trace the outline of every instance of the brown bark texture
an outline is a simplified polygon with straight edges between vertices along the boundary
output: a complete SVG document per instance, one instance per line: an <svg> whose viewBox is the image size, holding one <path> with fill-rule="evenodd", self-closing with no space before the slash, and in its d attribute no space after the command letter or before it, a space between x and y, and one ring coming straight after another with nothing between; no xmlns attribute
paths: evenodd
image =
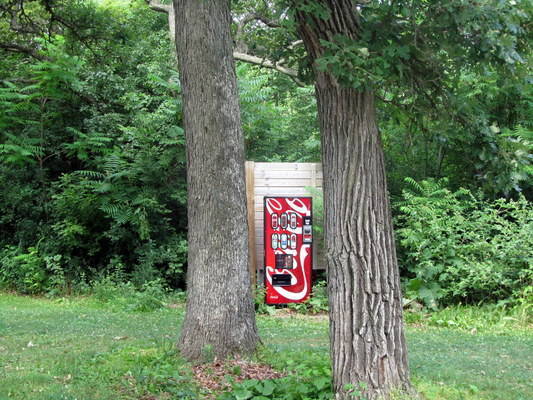
<svg viewBox="0 0 533 400"><path fill-rule="evenodd" d="M176 41L183 98L183 108L187 153L188 210L188 241L189 245L186 313L179 342L181 353L189 360L207 360L214 357L222 358L235 354L254 352L259 339L257 331L248 267L248 236L244 165L244 143L241 125L237 87L230 32L230 16L229 1L174 0L176 20Z"/></svg>
<svg viewBox="0 0 533 400"><path fill-rule="evenodd" d="M328 273L328 286L330 325L330 339L335 399L352 399L357 390L367 400L389 398L391 393L396 391L413 393L410 383L402 316L402 300L391 216L386 181L383 151L377 126L373 93L369 91L361 91L341 86L331 73L314 68L316 79L315 85L322 142L322 155L324 179L325 238ZM314 1L328 10L329 17L322 19L297 7L309 3L296 0L298 29L313 63L323 54L322 40L332 41L336 34L356 39L360 28L354 3L350 0Z"/></svg>

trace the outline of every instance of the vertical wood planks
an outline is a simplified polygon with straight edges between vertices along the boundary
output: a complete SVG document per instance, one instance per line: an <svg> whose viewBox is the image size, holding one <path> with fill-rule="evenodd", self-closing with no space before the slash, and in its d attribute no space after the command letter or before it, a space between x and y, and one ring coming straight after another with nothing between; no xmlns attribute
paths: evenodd
<svg viewBox="0 0 533 400"><path fill-rule="evenodd" d="M257 282L257 265L256 242L255 205L255 192L254 187L255 181L254 170L255 162L251 161L245 161L245 168L246 190L247 205L248 227L249 268L252 291L255 289Z"/></svg>

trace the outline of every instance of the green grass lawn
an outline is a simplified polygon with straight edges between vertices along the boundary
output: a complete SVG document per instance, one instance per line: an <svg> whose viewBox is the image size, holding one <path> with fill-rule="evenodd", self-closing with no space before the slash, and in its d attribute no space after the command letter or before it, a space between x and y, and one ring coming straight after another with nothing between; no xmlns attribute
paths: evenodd
<svg viewBox="0 0 533 400"><path fill-rule="evenodd" d="M141 399L202 398L192 380L190 366L181 360L174 349L183 315L183 308L164 308L151 312L130 312L102 305L92 299L64 299L52 300L24 297L0 293L0 399L36 399L40 400L79 399ZM483 325L483 316L478 314L471 327L460 321L461 314L457 311L437 327L420 320L408 326L407 334L413 383L429 399L475 399L528 400L533 398L533 335L527 326L493 322ZM323 365L328 364L327 319L321 316L258 316L260 331L265 347L258 356L260 360L288 370L306 358Z"/></svg>

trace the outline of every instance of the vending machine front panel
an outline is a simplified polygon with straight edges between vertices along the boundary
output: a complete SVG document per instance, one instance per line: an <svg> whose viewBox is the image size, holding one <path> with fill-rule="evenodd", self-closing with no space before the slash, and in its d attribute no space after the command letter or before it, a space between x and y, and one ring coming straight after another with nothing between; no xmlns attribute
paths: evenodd
<svg viewBox="0 0 533 400"><path fill-rule="evenodd" d="M312 253L312 197L264 197L264 218L265 276L266 304L282 304L303 302L308 299L311 291Z"/></svg>

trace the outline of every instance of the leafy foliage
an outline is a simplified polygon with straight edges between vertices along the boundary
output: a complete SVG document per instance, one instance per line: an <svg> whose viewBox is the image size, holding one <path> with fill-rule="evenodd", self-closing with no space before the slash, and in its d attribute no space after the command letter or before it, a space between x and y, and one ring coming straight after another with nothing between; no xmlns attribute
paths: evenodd
<svg viewBox="0 0 533 400"><path fill-rule="evenodd" d="M468 60L475 63L480 61L513 64L525 62L520 53L528 47L525 23L531 10L526 2L515 1L510 4L495 0L473 3L460 0L452 0L445 3L433 1L398 1L387 3L379 1L369 1L360 7L360 27L350 27L358 33L355 37L336 36L323 44L327 50L318 62L321 69L328 69L348 86L356 88L371 87L392 83L404 85L407 81L415 81L425 86L430 78L441 80L446 72L455 73L462 71L458 65ZM309 11L321 18L327 19L329 15L323 15L316 9Z"/></svg>
<svg viewBox="0 0 533 400"><path fill-rule="evenodd" d="M0 117L0 181L4 189L0 195L0 203L5 211L0 218L0 248L17 257L31 257L25 265L38 265L43 276L41 283L33 285L31 292L50 291L50 272L45 268L47 258L61 256L57 261L68 285L90 280L122 264L126 279L138 286L161 278L174 287L183 286L187 247L185 237L186 213L184 136L181 127L181 105L175 95L179 88L170 49L164 18L148 10L144 3L135 2L123 13L123 4L108 3L104 5L79 5L57 4L52 11L74 20L91 13L95 24L107 25L108 36L91 35L90 30L74 32L64 27L43 38L37 34L31 39L39 45L40 58L8 77L1 68L0 101L5 112ZM8 286L17 287L22 278L13 276Z"/></svg>
<svg viewBox="0 0 533 400"><path fill-rule="evenodd" d="M328 302L327 285L326 281L322 280L313 283L312 292L310 297L307 301L299 303L292 303L288 304L288 308L297 312L304 314L312 314L327 313L328 309Z"/></svg>
<svg viewBox="0 0 533 400"><path fill-rule="evenodd" d="M29 294L46 293L65 285L64 274L60 263L61 259L61 255L47 256L40 255L36 248L30 247L27 252L19 253L16 247L12 246L4 249L0 254L0 287L14 289L21 293Z"/></svg>
<svg viewBox="0 0 533 400"><path fill-rule="evenodd" d="M271 72L264 71L246 64L240 64L237 68L240 92L242 122L246 141L246 152L247 158L255 161L314 162L320 160L320 139L318 130L314 92L311 87L298 87L287 78L277 76Z"/></svg>
<svg viewBox="0 0 533 400"><path fill-rule="evenodd" d="M396 220L400 228L397 232L401 246L401 264L405 274L411 277L407 284L407 296L420 299L430 306L455 302L473 302L502 300L514 296L519 297L525 285L531 287L533 281L532 256L530 246L532 239L533 210L530 203L521 196L517 201L500 199L495 201L477 199L470 191L463 189L453 192L445 188L443 181L415 181L407 178L408 187L403 192L403 200L398 206L401 213Z"/></svg>
<svg viewBox="0 0 533 400"><path fill-rule="evenodd" d="M162 308L165 304L164 302L167 296L167 292L162 282L159 280L143 283L138 290L131 282L124 282L124 279L114 279L110 276L107 276L93 282L91 290L97 300L115 309L136 312L147 312L156 310Z"/></svg>
<svg viewBox="0 0 533 400"><path fill-rule="evenodd" d="M7 1L0 4L0 209L1 286L27 293L53 293L87 286L120 268L123 281L131 281L136 288L162 279L171 288L184 287L184 272L187 266L185 164L184 133L181 127L180 87L165 16L151 11L143 0L88 2ZM531 199L531 80L528 62L530 45L527 21L532 9L528 1L504 2L490 0L475 3L456 0L448 2L366 1L359 6L361 35L356 38L336 37L324 44L327 49L320 63L353 87L374 89L378 100L378 116L386 153L390 192L398 203L407 175L417 180L447 178L451 189L412 187L412 196L396 208L404 278L410 282L408 295L442 303L502 299L509 295L527 297L530 277L515 274L529 258L526 248L513 245L526 231L516 234L517 220L528 208L518 192ZM258 161L320 161L320 140L313 87L299 87L288 77L245 64L237 64L247 158ZM311 78L303 47L297 43L294 21L285 1L233 1L234 29L252 54L282 63L298 71L303 82ZM314 296L308 304L293 306L305 311L325 308L325 297ZM456 227L425 224L423 218L444 223L451 214L455 224L468 230L462 237ZM252 11L262 16L238 31L237 24ZM314 212L319 239L321 211L319 207ZM459 187L482 193L474 199ZM266 314L274 310L261 304L257 307ZM308 9L325 18L322 8ZM501 279L504 285L492 291L495 282ZM490 202L501 196L515 200ZM314 204L318 207L321 196L316 194ZM461 255L448 256L449 248Z"/></svg>

